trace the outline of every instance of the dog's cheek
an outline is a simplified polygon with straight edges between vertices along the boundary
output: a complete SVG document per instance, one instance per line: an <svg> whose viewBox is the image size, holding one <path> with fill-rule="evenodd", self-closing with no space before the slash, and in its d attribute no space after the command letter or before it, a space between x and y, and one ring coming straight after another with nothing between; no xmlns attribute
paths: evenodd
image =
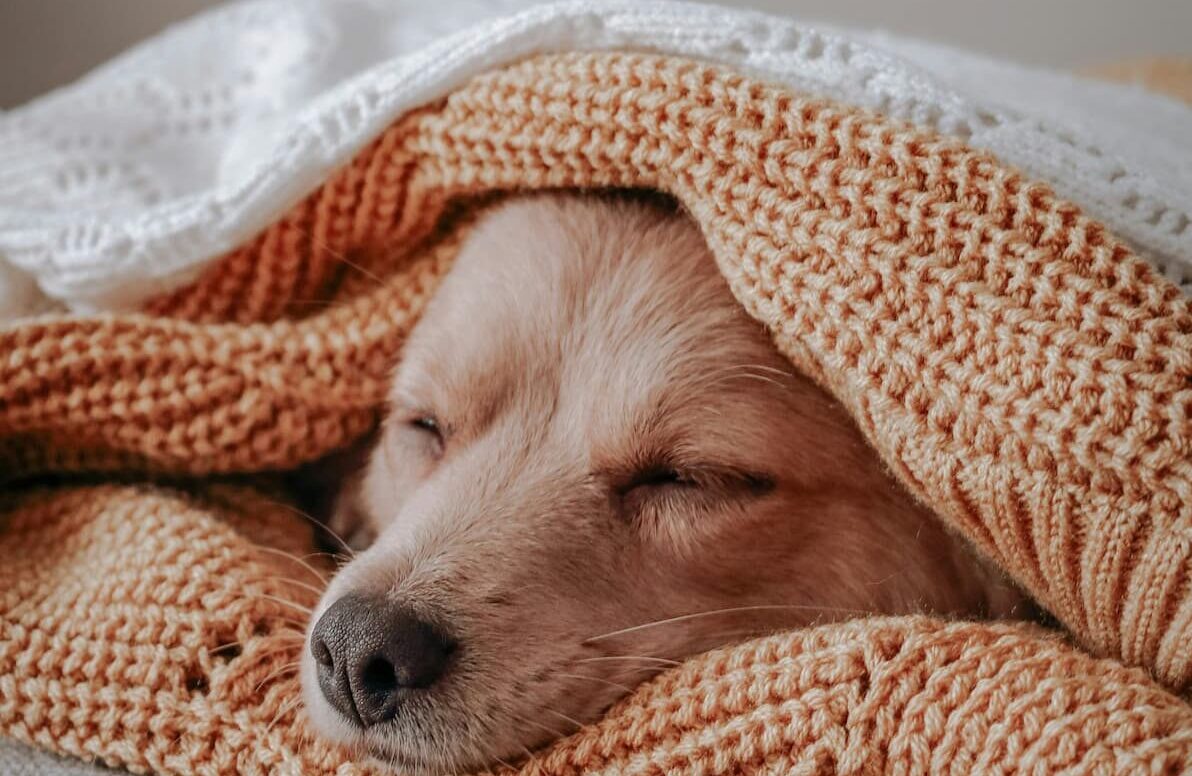
<svg viewBox="0 0 1192 776"><path fill-rule="evenodd" d="M341 539L353 552L360 552L372 545L377 536L377 531L362 509L360 501L360 487L356 482L338 494L327 525L330 532Z"/></svg>

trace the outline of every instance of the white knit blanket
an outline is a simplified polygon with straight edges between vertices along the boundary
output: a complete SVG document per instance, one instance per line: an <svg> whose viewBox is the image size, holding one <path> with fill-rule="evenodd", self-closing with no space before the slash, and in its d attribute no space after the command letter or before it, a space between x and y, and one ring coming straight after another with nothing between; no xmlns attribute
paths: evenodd
<svg viewBox="0 0 1192 776"><path fill-rule="evenodd" d="M1096 83L1057 73L1022 68L932 45L739 10L672 2L565 2L533 7L524 0L254 0L220 8L159 35L69 87L0 116L0 321L47 310L89 311L126 308L193 278L211 260L251 236L306 193L399 114L442 95L478 72L537 53L584 49L640 50L712 60L794 89L873 109L949 134L988 150L1082 206L1192 294L1192 108L1133 88Z"/></svg>

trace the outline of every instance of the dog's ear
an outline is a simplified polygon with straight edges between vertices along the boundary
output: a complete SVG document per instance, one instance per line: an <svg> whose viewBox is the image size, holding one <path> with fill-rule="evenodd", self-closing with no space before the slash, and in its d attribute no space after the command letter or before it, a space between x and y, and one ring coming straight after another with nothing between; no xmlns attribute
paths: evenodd
<svg viewBox="0 0 1192 776"><path fill-rule="evenodd" d="M357 504L361 481L371 453L380 438L379 430L375 428L351 444L288 473L286 483L297 502L297 506L328 529L330 536L319 537L331 551L344 552L338 537L354 551L367 546L372 540L371 529L361 517Z"/></svg>

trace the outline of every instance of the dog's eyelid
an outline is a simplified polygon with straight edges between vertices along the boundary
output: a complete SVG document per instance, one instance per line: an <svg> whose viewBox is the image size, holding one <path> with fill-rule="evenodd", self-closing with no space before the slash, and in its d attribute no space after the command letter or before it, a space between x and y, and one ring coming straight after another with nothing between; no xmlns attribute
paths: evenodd
<svg viewBox="0 0 1192 776"><path fill-rule="evenodd" d="M426 442L432 446L435 458L440 456L451 436L451 428L441 420L439 415L432 411L407 408L391 417L398 428L404 427L414 434L421 436Z"/></svg>
<svg viewBox="0 0 1192 776"><path fill-rule="evenodd" d="M412 426L418 429L440 436L442 436L444 432L437 418L432 413L415 413L407 422Z"/></svg>
<svg viewBox="0 0 1192 776"><path fill-rule="evenodd" d="M406 423L415 430L434 437L442 444L452 436L452 428L434 413L428 411L410 413L407 417Z"/></svg>
<svg viewBox="0 0 1192 776"><path fill-rule="evenodd" d="M771 489L774 485L774 478L767 474L751 469L736 466L708 465L694 468L692 476L708 488L728 492L744 491L752 495L759 495Z"/></svg>
<svg viewBox="0 0 1192 776"><path fill-rule="evenodd" d="M623 477L619 491L623 494L642 488L656 488L721 491L729 493L743 490L753 495L761 495L773 488L775 479L768 474L730 465L705 463L697 464L679 464L671 462L664 458L655 463L638 466L634 472L627 477Z"/></svg>
<svg viewBox="0 0 1192 776"><path fill-rule="evenodd" d="M622 487L623 492L627 492L637 488L670 486L681 487L696 487L699 483L691 474L671 465L663 464L655 464L640 468L630 476Z"/></svg>
<svg viewBox="0 0 1192 776"><path fill-rule="evenodd" d="M406 395L396 395L388 398L384 406L384 410L386 419L396 425L412 427L421 430L447 436L450 427L444 421L441 414L432 408L431 403L418 400Z"/></svg>

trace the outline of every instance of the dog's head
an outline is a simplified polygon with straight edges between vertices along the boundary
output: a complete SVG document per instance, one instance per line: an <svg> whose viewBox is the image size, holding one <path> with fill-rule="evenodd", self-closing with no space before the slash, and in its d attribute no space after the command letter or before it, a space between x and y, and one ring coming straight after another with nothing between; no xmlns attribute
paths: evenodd
<svg viewBox="0 0 1192 776"><path fill-rule="evenodd" d="M337 525L376 535L374 541L335 577L316 612L301 669L308 712L322 733L411 771L451 771L514 756L593 719L636 683L684 656L759 632L869 611L965 610L978 606L986 589L947 536L892 483L843 411L822 392L792 371L763 330L735 301L694 224L660 206L546 195L512 202L481 220L408 343L394 380L390 410L363 478L338 516Z"/></svg>

